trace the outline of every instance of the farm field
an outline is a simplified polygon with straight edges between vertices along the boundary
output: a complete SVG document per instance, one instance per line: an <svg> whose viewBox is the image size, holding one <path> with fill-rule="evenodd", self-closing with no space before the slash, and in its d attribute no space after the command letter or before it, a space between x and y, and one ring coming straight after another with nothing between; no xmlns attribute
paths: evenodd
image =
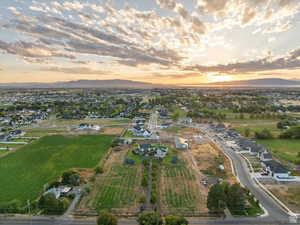
<svg viewBox="0 0 300 225"><path fill-rule="evenodd" d="M277 139L272 139L270 140L257 140L258 142L266 147L271 151L274 156L285 161L294 163L296 160L300 161L300 157L297 155L300 154L300 140Z"/></svg>
<svg viewBox="0 0 300 225"><path fill-rule="evenodd" d="M254 119L250 120L241 120L237 119L239 120L232 120L229 122L232 127L236 129L239 133L244 134L246 129L250 129L251 133L251 136L254 137L255 132L259 132L263 130L263 129L267 129L271 131L274 136L278 136L281 132L281 130L277 128L277 126L278 120L271 120L273 119L267 120L258 120Z"/></svg>
<svg viewBox="0 0 300 225"><path fill-rule="evenodd" d="M62 134L66 132L67 132L67 130L63 128L25 128L24 131L26 132L25 137L41 137L45 136L58 134Z"/></svg>
<svg viewBox="0 0 300 225"><path fill-rule="evenodd" d="M131 205L132 204L136 203L139 197L136 190L140 186L139 177L139 172L137 166L113 165L111 168L103 178L101 187L97 195L94 203L94 207L98 210L118 208L123 208Z"/></svg>
<svg viewBox="0 0 300 225"><path fill-rule="evenodd" d="M54 119L52 120L47 120L40 123L39 124L40 127L64 127L77 126L83 123L96 124L101 125L101 124L105 125L116 124L126 124L131 122L130 120L126 119L103 119L85 120L76 120L58 119Z"/></svg>
<svg viewBox="0 0 300 225"><path fill-rule="evenodd" d="M0 205L11 201L16 200L23 206L27 200L36 200L41 193L44 185L57 179L65 171L71 168L94 168L104 156L109 148L114 137L115 136L101 135L67 136L56 135L44 137L37 141L25 146L21 149L0 159L0 177L1 183L6 185L0 185Z"/></svg>
<svg viewBox="0 0 300 225"><path fill-rule="evenodd" d="M180 160L177 164L165 163L161 166L160 193L161 208L165 214L183 214L187 213L191 214L200 212L203 213L207 212L206 205L206 197L200 192L199 187L198 181L194 172L191 168L188 168L185 160Z"/></svg>
<svg viewBox="0 0 300 225"><path fill-rule="evenodd" d="M78 208L79 211L102 210L116 210L116 213L127 212L125 213L136 212L139 210L139 205L138 200L142 195L141 182L142 166L139 162L134 165L124 165L123 161L128 155L128 149L124 149L121 151L113 151L103 165L104 173L97 176L96 177L91 193L84 198L81 202Z"/></svg>

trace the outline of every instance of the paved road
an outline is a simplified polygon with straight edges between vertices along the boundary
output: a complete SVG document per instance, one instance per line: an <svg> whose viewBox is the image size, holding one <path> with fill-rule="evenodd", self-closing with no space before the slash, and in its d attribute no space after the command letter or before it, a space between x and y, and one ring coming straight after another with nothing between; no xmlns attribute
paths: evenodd
<svg viewBox="0 0 300 225"><path fill-rule="evenodd" d="M247 165L244 159L237 153L232 150L221 140L217 138L213 138L211 134L207 135L216 142L232 160L235 170L237 176L241 183L248 188L255 197L259 200L261 204L268 213L268 216L261 218L260 216L257 220L265 221L270 220L280 223L281 222L288 222L289 214L274 200L261 189L255 182L251 176Z"/></svg>
<svg viewBox="0 0 300 225"><path fill-rule="evenodd" d="M61 218L39 217L33 217L32 219L28 218L21 218L16 217L12 218L0 218L0 225L96 225L96 218L88 219L79 219ZM288 223L279 222L271 219L265 219L261 220L253 219L246 219L238 218L229 220L215 219L205 219L191 218L189 220L189 224L194 225L240 225L238 224L245 225L288 225ZM118 221L120 225L137 225L136 219L123 219Z"/></svg>

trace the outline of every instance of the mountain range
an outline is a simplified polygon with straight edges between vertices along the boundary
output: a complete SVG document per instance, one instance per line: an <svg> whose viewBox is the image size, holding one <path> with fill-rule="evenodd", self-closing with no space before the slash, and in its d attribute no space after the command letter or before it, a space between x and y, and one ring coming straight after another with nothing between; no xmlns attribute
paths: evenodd
<svg viewBox="0 0 300 225"><path fill-rule="evenodd" d="M291 80L276 78L268 78L264 79L260 79L244 80L229 81L223 82L217 82L206 84L198 84L202 86L202 85L207 86L207 85L212 86L243 86L256 87L254 86L266 87L271 86L271 87L290 86L296 86L300 85L300 80Z"/></svg>
<svg viewBox="0 0 300 225"><path fill-rule="evenodd" d="M46 83L0 83L0 88L149 88L166 87L165 85L155 84L145 82L141 82L129 80L125 80L116 79L112 80L79 80L62 82Z"/></svg>
<svg viewBox="0 0 300 225"><path fill-rule="evenodd" d="M162 88L179 87L179 85L168 85L148 83L129 80L114 79L112 80L81 80L61 82L47 83L12 83L0 83L0 88ZM227 86L250 87L271 87L294 86L300 86L300 80L290 80L275 78L269 78L265 79L242 80L222 82L208 83L202 83L195 85L190 85L195 87L208 86L212 87L215 86Z"/></svg>

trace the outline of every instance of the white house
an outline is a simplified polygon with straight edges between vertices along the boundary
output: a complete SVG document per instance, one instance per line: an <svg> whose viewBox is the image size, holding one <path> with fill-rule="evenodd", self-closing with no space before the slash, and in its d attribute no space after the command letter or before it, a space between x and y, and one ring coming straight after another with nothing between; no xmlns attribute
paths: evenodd
<svg viewBox="0 0 300 225"><path fill-rule="evenodd" d="M273 160L268 160L270 161L266 161L262 162L262 165L264 168L269 174L271 176L276 180L280 181L286 179L288 179L290 176L290 171L283 166L283 165L278 162Z"/></svg>
<svg viewBox="0 0 300 225"><path fill-rule="evenodd" d="M9 132L9 136L13 138L17 138L21 137L25 135L25 132L21 130L14 130Z"/></svg>
<svg viewBox="0 0 300 225"><path fill-rule="evenodd" d="M98 125L92 124L83 123L79 125L78 129L81 130L93 130L98 131L102 128Z"/></svg>
<svg viewBox="0 0 300 225"><path fill-rule="evenodd" d="M152 135L152 134L149 130L145 129L142 127L138 126L134 126L132 130L132 131L135 136L139 136L148 137Z"/></svg>
<svg viewBox="0 0 300 225"><path fill-rule="evenodd" d="M272 160L272 154L268 152L266 152L261 154L260 155L260 160L264 162L264 161L268 161Z"/></svg>
<svg viewBox="0 0 300 225"><path fill-rule="evenodd" d="M60 198L60 197L68 194L72 189L71 187L65 186L60 186L56 188L52 188L50 189L46 192L44 193L46 194L50 193L54 195L56 199Z"/></svg>

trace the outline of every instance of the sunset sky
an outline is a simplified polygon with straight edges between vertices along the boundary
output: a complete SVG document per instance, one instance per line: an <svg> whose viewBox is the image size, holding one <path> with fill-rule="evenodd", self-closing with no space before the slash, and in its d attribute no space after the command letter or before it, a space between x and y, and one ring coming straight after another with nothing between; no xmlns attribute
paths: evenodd
<svg viewBox="0 0 300 225"><path fill-rule="evenodd" d="M81 0L0 0L0 82L49 82L85 79L126 79L158 83L189 84L259 78L271 78L300 79L300 0L125 0Z"/></svg>

